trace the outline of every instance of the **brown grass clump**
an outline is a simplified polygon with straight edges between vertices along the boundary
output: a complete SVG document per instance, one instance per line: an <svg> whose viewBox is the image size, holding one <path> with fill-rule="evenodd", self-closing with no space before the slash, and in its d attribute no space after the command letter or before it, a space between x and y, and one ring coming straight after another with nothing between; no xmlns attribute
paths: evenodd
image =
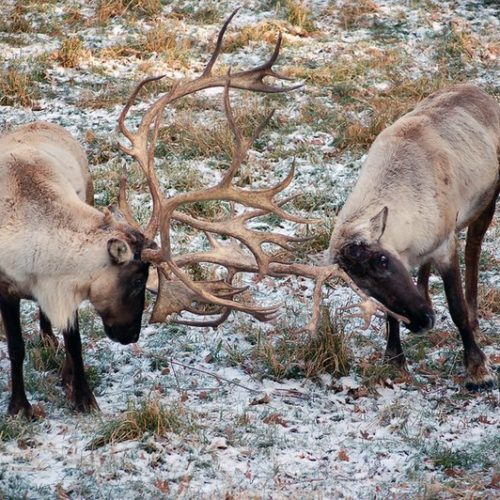
<svg viewBox="0 0 500 500"><path fill-rule="evenodd" d="M225 122L216 123L209 128L194 121L191 116L192 112L188 110L177 115L176 121L160 129L158 142L162 150L158 153L173 152L180 154L185 158L206 157L220 157L226 160L231 158L233 150L233 135ZM236 114L236 122L245 136L250 136L258 125L268 113L268 109L264 107L257 110L247 107Z"/></svg>
<svg viewBox="0 0 500 500"><path fill-rule="evenodd" d="M158 15L162 10L161 0L99 0L96 7L96 17L99 24L106 24L111 18L126 15L133 15L151 17Z"/></svg>
<svg viewBox="0 0 500 500"><path fill-rule="evenodd" d="M315 379L323 374L330 374L338 377L348 375L352 356L347 344L348 338L341 323L332 319L327 308L323 308L320 326L316 335L305 340L288 331L284 331L280 338L276 340L269 336L259 342L255 347L251 355L255 363L255 370L261 372L263 376L270 376L276 379L303 377Z"/></svg>
<svg viewBox="0 0 500 500"><path fill-rule="evenodd" d="M286 18L292 25L297 26L302 29L306 33L310 33L315 30L315 26L313 21L312 21L310 9L306 6L306 2L303 0L285 0L284 6L286 9Z"/></svg>
<svg viewBox="0 0 500 500"><path fill-rule="evenodd" d="M32 28L29 22L25 17L26 11L26 7L21 4L23 3L17 2L13 8L10 14L10 22L8 23L7 30L12 33L28 33L32 31Z"/></svg>
<svg viewBox="0 0 500 500"><path fill-rule="evenodd" d="M189 38L178 36L178 30L176 24L168 24L158 21L152 27L140 40L133 44L119 45L104 48L98 53L98 57L104 59L126 57L147 58L153 53L161 55L172 67L177 69L185 67L189 59L189 51L191 48L191 42ZM152 84L148 88L156 87ZM163 81L158 85L163 86Z"/></svg>
<svg viewBox="0 0 500 500"><path fill-rule="evenodd" d="M351 0L345 2L339 9L339 18L342 25L346 30L355 27L359 27L363 25L367 14L371 14L377 12L379 9L377 3L373 0Z"/></svg>
<svg viewBox="0 0 500 500"><path fill-rule="evenodd" d="M82 58L88 55L89 51L85 49L82 40L77 37L70 37L62 41L60 49L55 53L55 58L64 68L77 68Z"/></svg>
<svg viewBox="0 0 500 500"><path fill-rule="evenodd" d="M486 318L490 318L495 315L500 314L500 288L489 288L485 286L480 286L478 292L478 312L480 316Z"/></svg>
<svg viewBox="0 0 500 500"><path fill-rule="evenodd" d="M155 52L164 55L171 64L177 62L185 65L189 58L189 50L191 47L191 41L185 37L178 37L176 33L176 27L167 25L161 22L157 22L146 35L144 42L141 44L141 48L148 52Z"/></svg>
<svg viewBox="0 0 500 500"><path fill-rule="evenodd" d="M147 431L159 437L164 436L168 433L174 433L179 434L192 431L195 427L193 415L180 405L174 405L166 407L156 399L147 399L137 404L129 403L125 412L118 418L102 422L101 428L97 432L97 436L88 444L87 449L96 449L105 445L129 440L140 439Z"/></svg>
<svg viewBox="0 0 500 500"><path fill-rule="evenodd" d="M26 107L34 105L35 92L33 82L29 75L15 68L11 67L0 71L0 105L9 106L19 105Z"/></svg>
<svg viewBox="0 0 500 500"><path fill-rule="evenodd" d="M288 22L280 21L263 21L251 26L246 26L234 33L229 33L226 37L224 47L227 52L231 52L248 45L250 42L261 41L274 45L280 32L287 33L290 31L291 27Z"/></svg>
<svg viewBox="0 0 500 500"><path fill-rule="evenodd" d="M361 120L347 121L340 125L334 133L338 137L337 146L340 150L351 149L356 150L368 148L380 132L414 107L420 100L442 87L445 83L442 79L425 77L417 80L407 80L397 83L388 90L373 93L369 90L363 90L353 93L353 98L358 101L352 107L358 112L364 109L370 109L371 115L367 120L364 124Z"/></svg>
<svg viewBox="0 0 500 500"><path fill-rule="evenodd" d="M126 102L131 90L130 84L124 81L123 85L113 84L105 84L99 92L91 91L83 92L78 102L79 107L95 109L107 108L119 104L123 104Z"/></svg>

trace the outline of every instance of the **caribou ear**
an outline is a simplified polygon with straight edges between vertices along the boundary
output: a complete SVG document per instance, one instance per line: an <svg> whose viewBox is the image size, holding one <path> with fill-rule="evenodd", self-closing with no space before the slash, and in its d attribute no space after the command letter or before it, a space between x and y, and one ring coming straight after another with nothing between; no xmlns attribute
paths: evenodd
<svg viewBox="0 0 500 500"><path fill-rule="evenodd" d="M114 238L108 239L107 246L108 252L112 260L116 264L122 264L129 261L133 259L133 253L128 244L124 241L120 239Z"/></svg>
<svg viewBox="0 0 500 500"><path fill-rule="evenodd" d="M371 235L374 240L379 241L385 231L388 213L388 208L386 205L379 213L370 219L370 227Z"/></svg>

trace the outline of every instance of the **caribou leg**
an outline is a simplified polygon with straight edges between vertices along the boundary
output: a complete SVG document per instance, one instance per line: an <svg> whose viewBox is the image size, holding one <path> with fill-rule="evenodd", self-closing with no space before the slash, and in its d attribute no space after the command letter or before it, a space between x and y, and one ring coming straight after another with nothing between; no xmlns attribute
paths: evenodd
<svg viewBox="0 0 500 500"><path fill-rule="evenodd" d="M425 298L428 304L432 307L432 302L429 291L429 280L431 268L431 262L421 265L418 271L417 282L417 287Z"/></svg>
<svg viewBox="0 0 500 500"><path fill-rule="evenodd" d="M66 353L66 358L62 374L63 383L67 385L71 399L76 410L80 412L87 412L93 409L99 410L98 405L86 378L83 364L81 340L79 330L78 319L78 315L76 315L74 323L71 327L63 330L63 334Z"/></svg>
<svg viewBox="0 0 500 500"><path fill-rule="evenodd" d="M39 315L40 333L42 341L46 343L51 345L56 348L58 347L59 343L56 336L54 335L51 323L49 319L41 309L39 309Z"/></svg>
<svg viewBox="0 0 500 500"><path fill-rule="evenodd" d="M408 371L406 360L402 347L400 337L400 322L391 316L388 316L386 322L386 327L387 343L384 357L386 361L393 364L403 371ZM417 286L420 291L430 306L432 306L432 302L430 297L428 285L431 267L431 263L429 262L421 266L418 271Z"/></svg>
<svg viewBox="0 0 500 500"><path fill-rule="evenodd" d="M496 198L496 194L488 206L474 222L470 224L467 233L465 252L465 291L466 301L468 305L471 325L476 331L479 331L479 324L477 314L478 275L481 246L485 233L492 220L495 210Z"/></svg>
<svg viewBox="0 0 500 500"><path fill-rule="evenodd" d="M466 386L469 390L475 390L491 388L494 384L494 375L490 368L486 357L476 342L474 335L474 329L469 317L469 311L462 288L458 254L455 242L452 250L449 262L445 264L437 264L438 269L442 277L450 313L453 321L457 327L461 336L464 348L464 362L467 375Z"/></svg>
<svg viewBox="0 0 500 500"><path fill-rule="evenodd" d="M394 365L399 369L404 372L408 371L406 360L402 347L400 337L400 322L391 316L388 316L386 322L387 343L384 357L387 363L390 363Z"/></svg>
<svg viewBox="0 0 500 500"><path fill-rule="evenodd" d="M25 346L22 336L20 320L20 300L17 298L8 298L2 297L0 300L0 307L2 318L6 333L8 346L8 351L11 364L11 377L12 389L11 396L8 408L8 414L13 416L22 413L26 418L31 419L33 414L31 406L27 399L25 391L23 375L23 364L25 356Z"/></svg>

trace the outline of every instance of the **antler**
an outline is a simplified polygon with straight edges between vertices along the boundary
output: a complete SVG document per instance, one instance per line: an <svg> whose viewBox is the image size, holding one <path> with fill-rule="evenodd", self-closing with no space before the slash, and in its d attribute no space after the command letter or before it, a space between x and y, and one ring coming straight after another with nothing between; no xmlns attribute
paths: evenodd
<svg viewBox="0 0 500 500"><path fill-rule="evenodd" d="M159 231L161 245L159 250L143 250L142 257L157 267L159 281L158 294L151 318L151 322L163 322L172 314L184 311L204 316L219 315L216 319L202 322L175 320L180 323L201 326L218 326L227 318L231 310L244 311L263 321L276 318L278 306L251 306L235 300L245 289L233 286L233 278L237 273L245 272L278 277L293 274L315 279L313 315L305 330L315 332L319 319L323 285L334 278L342 278L365 300L361 305L365 313L390 312L379 304L374 305L338 266L316 266L281 262L279 253L268 254L263 247L267 242L289 251L292 243L305 240L279 233L260 232L249 228L248 223L251 219L272 213L286 220L304 224L314 222L289 213L282 208L293 196L277 201L276 196L288 187L294 176L295 166L293 161L287 176L274 187L262 189L244 189L234 185L234 179L251 146L273 116L272 111L248 139L238 128L233 114L229 97L230 87L266 93L286 92L299 88L301 84L287 87L272 85L264 82L265 76L279 80L291 79L274 71L273 67L278 57L282 39L280 33L273 54L267 62L253 69L222 75L213 75L212 70L220 53L225 32L237 9L231 15L220 30L214 51L203 72L198 78L176 82L168 93L161 96L147 109L136 131L132 132L125 124L125 120L141 89L149 83L162 79L165 75L147 78L140 82L132 93L119 117L119 131L130 141L130 147L120 144L120 148L135 159L146 177L152 200L152 215L143 232L147 238L153 239ZM165 107L182 97L212 87L224 87L224 111L234 138L234 149L231 165L217 184L202 190L182 193L169 197L162 193L154 165L154 151ZM173 255L171 243L171 225L172 219L204 232L210 245L210 251ZM210 200L221 200L238 203L249 209L220 221L212 221L196 218L178 210L181 205ZM196 263L210 263L227 269L226 280L195 282L182 268ZM126 202L126 181L124 176L120 183L119 207L130 224L139 229ZM214 238L213 233L229 237L229 244L222 245ZM244 245L246 252L236 241Z"/></svg>

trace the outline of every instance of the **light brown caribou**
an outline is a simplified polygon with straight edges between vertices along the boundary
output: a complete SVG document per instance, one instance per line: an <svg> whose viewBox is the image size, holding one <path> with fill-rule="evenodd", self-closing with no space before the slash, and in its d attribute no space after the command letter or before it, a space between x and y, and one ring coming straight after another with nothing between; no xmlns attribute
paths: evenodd
<svg viewBox="0 0 500 500"><path fill-rule="evenodd" d="M238 299L240 289L232 285L235 275L242 272L273 276L297 275L315 279L313 314L304 330L314 335L318 326L323 284L340 277L364 300L360 305L367 325L372 315L381 312L387 317L388 331L387 357L404 368L405 362L399 335L399 321L405 322L412 331L433 327L434 317L427 288L431 263L435 265L442 274L453 320L457 324L463 340L468 385L471 389L492 386L493 374L474 337L477 328L477 275L481 241L492 216L498 189L499 108L495 101L473 86L463 85L436 93L420 103L415 109L381 134L372 146L355 190L339 215L325 265L319 266L289 262L283 259L283 251L268 251L269 244L289 250L296 237L253 230L249 224L252 219L270 213L301 224L309 221L288 213L282 208L292 197L276 199L292 180L294 167L283 181L274 187L255 190L239 187L235 179L248 150L269 119L265 119L250 138L243 136L234 119L229 97L231 88L270 93L292 90L300 86L285 87L267 83L264 78L288 79L273 70L282 41L279 36L272 58L257 68L221 75L214 74L213 69L221 50L224 34L236 10L221 28L214 52L201 75L197 78L175 81L170 91L156 99L145 112L136 131L126 126L126 119L142 88L164 76L148 78L139 83L119 117L119 129L128 142L120 148L135 159L147 179L153 202L153 212L144 232L149 239L159 233L161 245L158 250L145 250L142 256L159 270L159 291L151 319L154 323L170 320L172 314L184 311L200 315L219 314L216 319L207 321L175 320L182 323L215 327L225 321L232 310L247 312L264 321L276 316L278 307L249 305ZM218 183L199 191L180 193L168 196L163 193L155 170L154 151L165 107L185 96L210 87L224 87L224 110L235 141L233 160ZM206 232L210 248L206 251L175 255L171 241L172 221ZM223 200L240 205L239 209L215 222L197 218L178 209L192 202ZM220 281L194 282L186 271L191 264L208 263L227 269L225 277ZM469 229L466 253L466 301L461 288L455 233L467 225ZM126 203L126 185L123 179L120 192L120 206L129 223L140 229ZM420 266L418 288L414 285L409 269ZM226 242L216 241L215 234L223 235Z"/></svg>
<svg viewBox="0 0 500 500"><path fill-rule="evenodd" d="M460 333L464 348L464 359L467 375L466 386L471 389L490 387L494 382L494 375L474 336L479 332L477 310L478 272L481 244L486 230L492 219L499 190L500 107L494 99L475 86L463 84L440 90L420 102L415 109L384 130L375 140L362 167L357 183L337 217L328 252L331 263L337 263L363 291L405 318L404 324L414 333L434 327L434 315L428 290L429 274L432 264L442 277L451 316ZM399 321L388 315L386 358L403 368L406 364L400 340ZM468 228L465 251L465 297L461 285L457 233L464 228ZM413 281L409 271L419 267L417 286Z"/></svg>
<svg viewBox="0 0 500 500"><path fill-rule="evenodd" d="M140 259L141 252L147 245L142 234L127 224L116 220L108 211L104 213L89 205L92 195L92 186L83 149L69 133L59 126L43 122L35 122L0 137L0 308L6 333L12 374L12 392L7 412L12 415L21 413L30 418L32 410L25 393L23 377L23 363L25 351L20 322L20 299L28 298L37 301L49 322L63 331L66 359L62 374L76 409L84 412L98 406L84 374L77 310L81 302L88 299L102 318L106 334L113 340L126 344L138 341L144 304L145 288L149 265Z"/></svg>

